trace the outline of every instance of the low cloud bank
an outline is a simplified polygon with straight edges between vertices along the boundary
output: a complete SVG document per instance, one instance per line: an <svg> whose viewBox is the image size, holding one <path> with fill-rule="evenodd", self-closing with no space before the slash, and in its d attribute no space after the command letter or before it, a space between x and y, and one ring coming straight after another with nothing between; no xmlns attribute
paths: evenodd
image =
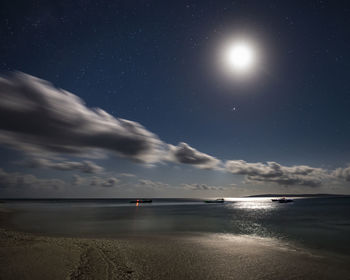
<svg viewBox="0 0 350 280"><path fill-rule="evenodd" d="M120 181L118 178L112 177L105 178L97 177L93 177L90 182L91 187L92 186L103 187L113 187L117 185Z"/></svg>
<svg viewBox="0 0 350 280"><path fill-rule="evenodd" d="M339 179L344 180L350 182L350 166L349 166L345 168L338 168L333 172L333 176Z"/></svg>
<svg viewBox="0 0 350 280"><path fill-rule="evenodd" d="M59 170L64 171L79 171L85 173L99 173L103 171L103 167L100 166L91 161L87 160L81 161L63 161L55 162L47 159L41 158L32 158L19 163L27 167L32 168L46 168Z"/></svg>
<svg viewBox="0 0 350 280"><path fill-rule="evenodd" d="M117 178L112 176L87 176L83 177L79 175L75 174L76 175L73 175L71 184L74 186L86 186L99 187L108 188L118 186L120 183L120 179Z"/></svg>
<svg viewBox="0 0 350 280"><path fill-rule="evenodd" d="M66 184L63 180L57 179L40 179L33 175L29 174L22 174L17 172L9 173L0 168L0 189L8 189L6 188L17 189L27 188L34 189L44 189L42 188L49 189L58 190L64 188Z"/></svg>
<svg viewBox="0 0 350 280"><path fill-rule="evenodd" d="M249 163L242 160L234 160L226 162L226 167L227 171L234 174L245 175L247 181L258 182L270 182L285 186L294 185L308 186L312 187L316 187L321 185L324 179L329 179L330 177L329 173L325 170L320 168L315 168L303 165L297 166L293 166L289 167L283 166L275 162L259 163Z"/></svg>

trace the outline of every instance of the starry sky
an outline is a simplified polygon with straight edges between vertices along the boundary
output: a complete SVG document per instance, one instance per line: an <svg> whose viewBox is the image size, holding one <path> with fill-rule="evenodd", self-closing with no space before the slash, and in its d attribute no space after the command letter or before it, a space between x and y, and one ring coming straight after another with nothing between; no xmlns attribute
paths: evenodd
<svg viewBox="0 0 350 280"><path fill-rule="evenodd" d="M265 193L350 193L350 88L348 80L350 69L350 4L344 1L101 1L78 0L74 1L4 1L0 5L0 197L205 197L238 196ZM240 80L222 72L217 57L227 39L240 36L251 39L259 50L259 60L251 76Z"/></svg>

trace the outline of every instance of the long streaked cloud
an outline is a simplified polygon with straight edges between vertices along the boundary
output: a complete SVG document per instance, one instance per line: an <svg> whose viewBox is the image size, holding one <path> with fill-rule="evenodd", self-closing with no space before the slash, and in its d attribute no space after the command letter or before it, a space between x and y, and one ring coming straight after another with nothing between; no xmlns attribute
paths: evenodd
<svg viewBox="0 0 350 280"><path fill-rule="evenodd" d="M63 90L55 88L48 82L23 73L14 73L6 78L0 78L0 142L10 145L15 148L29 152L54 152L70 154L87 154L94 150L107 150L131 159L144 162L155 162L159 161L166 146L156 135L147 130L137 122L116 118L99 108L89 109L80 98L73 94Z"/></svg>
<svg viewBox="0 0 350 280"><path fill-rule="evenodd" d="M87 107L81 99L75 95L64 90L55 88L48 82L21 72L17 72L6 78L0 78L0 142L31 154L41 154L47 152L80 155L89 155L104 151L114 152L124 157L142 162L151 163L166 161L187 164L202 168L214 168L220 163L218 159L196 150L185 143L180 143L176 146L165 143L156 135L145 128L139 123L124 119L116 118L99 108L92 109ZM56 167L64 169L64 165Z"/></svg>

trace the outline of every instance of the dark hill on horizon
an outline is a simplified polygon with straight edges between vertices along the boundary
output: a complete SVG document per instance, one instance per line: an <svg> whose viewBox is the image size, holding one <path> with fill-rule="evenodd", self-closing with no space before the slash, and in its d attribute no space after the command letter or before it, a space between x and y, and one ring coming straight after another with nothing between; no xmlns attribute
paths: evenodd
<svg viewBox="0 0 350 280"><path fill-rule="evenodd" d="M347 196L349 195L339 194L327 194L322 193L318 194L268 194L250 195L245 197L340 197Z"/></svg>

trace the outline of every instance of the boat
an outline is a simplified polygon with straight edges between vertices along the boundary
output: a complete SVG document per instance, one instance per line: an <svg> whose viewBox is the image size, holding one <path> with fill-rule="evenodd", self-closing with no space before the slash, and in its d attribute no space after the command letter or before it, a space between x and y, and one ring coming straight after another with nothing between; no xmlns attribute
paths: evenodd
<svg viewBox="0 0 350 280"><path fill-rule="evenodd" d="M293 199L286 199L284 196L283 198L275 199L270 199L274 202L285 203L293 202Z"/></svg>
<svg viewBox="0 0 350 280"><path fill-rule="evenodd" d="M138 200L132 200L128 202L130 203L152 203L152 200L150 199L136 199Z"/></svg>
<svg viewBox="0 0 350 280"><path fill-rule="evenodd" d="M205 200L205 203L224 203L225 200L222 198L218 198L220 199L212 200Z"/></svg>

